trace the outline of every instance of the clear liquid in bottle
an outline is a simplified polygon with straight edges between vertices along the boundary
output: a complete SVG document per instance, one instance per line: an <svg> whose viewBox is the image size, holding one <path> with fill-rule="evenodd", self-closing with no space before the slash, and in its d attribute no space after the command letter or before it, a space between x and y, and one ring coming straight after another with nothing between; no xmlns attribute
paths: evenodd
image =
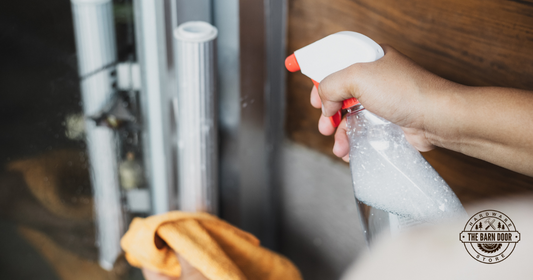
<svg viewBox="0 0 533 280"><path fill-rule="evenodd" d="M404 228L419 224L430 224L467 215L461 203L449 186L422 156L406 139L402 129L398 126L366 110L360 103L348 109L347 120L347 132L350 143L350 165L354 192L366 237L369 244L379 235L383 233L394 234Z"/></svg>

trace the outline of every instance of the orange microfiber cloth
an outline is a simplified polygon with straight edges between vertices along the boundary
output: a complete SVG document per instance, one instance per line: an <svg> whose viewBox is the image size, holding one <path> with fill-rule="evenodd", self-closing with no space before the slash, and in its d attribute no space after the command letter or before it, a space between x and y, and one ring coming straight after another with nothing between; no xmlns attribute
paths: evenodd
<svg viewBox="0 0 533 280"><path fill-rule="evenodd" d="M203 213L191 213L175 211L164 214L145 218L135 218L131 224L128 231L121 240L121 244L126 253L126 257L130 264L137 267L142 267L171 276L180 276L181 268L175 251L210 280L237 280L252 279L256 280L277 279L301 279L299 271L288 259L260 246L257 238L211 215Z"/></svg>

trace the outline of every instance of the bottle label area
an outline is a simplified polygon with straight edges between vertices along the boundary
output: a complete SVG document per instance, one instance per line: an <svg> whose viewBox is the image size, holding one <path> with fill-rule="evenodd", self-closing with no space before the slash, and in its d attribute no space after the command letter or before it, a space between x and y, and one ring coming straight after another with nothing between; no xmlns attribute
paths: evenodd
<svg viewBox="0 0 533 280"><path fill-rule="evenodd" d="M391 235L395 235L407 228L423 224L423 222L419 221L413 219L408 217L400 216L390 213L389 212L389 217L390 229Z"/></svg>

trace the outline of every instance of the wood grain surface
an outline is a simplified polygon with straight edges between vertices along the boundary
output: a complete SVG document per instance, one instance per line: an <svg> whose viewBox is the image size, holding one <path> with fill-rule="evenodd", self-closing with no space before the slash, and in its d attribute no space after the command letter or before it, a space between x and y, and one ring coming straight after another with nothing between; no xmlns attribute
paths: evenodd
<svg viewBox="0 0 533 280"><path fill-rule="evenodd" d="M477 86L501 86L533 90L533 1L519 0L514 1L494 0L449 0L437 1L415 0L289 0L288 54L334 32L349 30L360 32L380 43L390 44L433 73L462 84ZM533 178L525 176L461 154L442 149L423 154L450 185L464 203L482 199L527 192L533 194ZM293 140L332 156L333 137L326 137L318 134L317 123L320 112L310 106L309 95L312 85L311 81L300 73L290 73L288 77L286 134Z"/></svg>

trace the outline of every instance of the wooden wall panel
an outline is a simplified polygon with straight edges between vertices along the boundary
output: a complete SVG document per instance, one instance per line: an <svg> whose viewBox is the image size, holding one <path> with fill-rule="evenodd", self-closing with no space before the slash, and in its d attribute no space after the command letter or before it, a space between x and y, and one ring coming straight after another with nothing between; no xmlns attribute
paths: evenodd
<svg viewBox="0 0 533 280"><path fill-rule="evenodd" d="M332 33L344 30L352 30L365 34L379 43L390 44L430 71L448 79L467 85L482 86L486 85L512 87L533 90L533 1L518 0L514 1L494 0L449 0L437 1L415 0L289 0L288 53L293 51ZM423 154L457 193L464 203L478 199L525 192L533 192L533 178L518 174L476 159L442 149ZM313 84L300 73L291 73L288 77L287 133L291 139L332 156L333 137L321 136L317 130L317 121L321 113L309 105L309 93Z"/></svg>

